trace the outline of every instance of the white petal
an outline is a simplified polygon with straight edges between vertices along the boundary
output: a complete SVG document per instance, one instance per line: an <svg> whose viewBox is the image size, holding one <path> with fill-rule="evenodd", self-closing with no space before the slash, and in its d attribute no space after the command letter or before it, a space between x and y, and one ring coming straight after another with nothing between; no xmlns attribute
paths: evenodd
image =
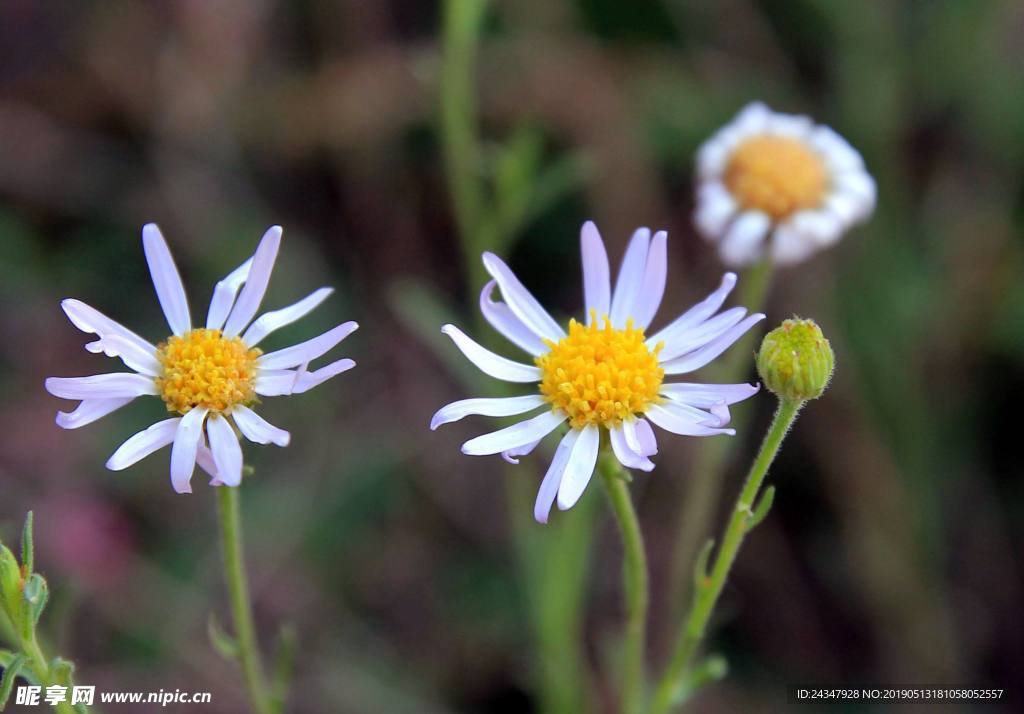
<svg viewBox="0 0 1024 714"><path fill-rule="evenodd" d="M117 335L129 341L140 350L153 354L156 350L155 346L136 334L85 303L75 299L66 299L61 302L61 306L71 322L81 331L98 335L101 339L91 344L90 351L94 352L105 351L103 343L104 338ZM106 352L108 356L114 357L119 355Z"/></svg>
<svg viewBox="0 0 1024 714"><path fill-rule="evenodd" d="M463 354L484 373L501 380L520 383L539 382L541 377L540 369L535 366L521 364L498 355L483 347L467 336L455 326L449 324L442 327L442 332L450 337Z"/></svg>
<svg viewBox="0 0 1024 714"><path fill-rule="evenodd" d="M216 284L207 315L206 329L221 329L227 319L242 284L246 281L254 259L250 257L245 262Z"/></svg>
<svg viewBox="0 0 1024 714"><path fill-rule="evenodd" d="M659 363L669 361L679 356L697 349L718 337L743 319L747 311L742 307L734 307L718 315L695 326L665 334L663 338L664 342L663 348L658 354Z"/></svg>
<svg viewBox="0 0 1024 714"><path fill-rule="evenodd" d="M756 261L763 253L763 244L771 225L771 220L767 214L754 210L748 210L739 215L730 226L719 245L719 253L724 263L728 265L747 265Z"/></svg>
<svg viewBox="0 0 1024 714"><path fill-rule="evenodd" d="M727 166L733 147L730 143L723 141L720 136L716 134L703 143L698 149L696 156L697 175L700 179L705 180L715 179L721 176Z"/></svg>
<svg viewBox="0 0 1024 714"><path fill-rule="evenodd" d="M201 439L196 451L196 464L200 466L211 478L210 485L215 486L223 485L223 482L219 479L216 465L212 453L206 444L205 439Z"/></svg>
<svg viewBox="0 0 1024 714"><path fill-rule="evenodd" d="M679 400L669 398L661 405L675 414L689 418L699 425L713 427L722 427L727 425L732 418L727 405L723 400L705 409L698 408Z"/></svg>
<svg viewBox="0 0 1024 714"><path fill-rule="evenodd" d="M698 350L661 364L667 375L680 374L696 370L705 365L727 349L756 323L764 319L765 315L759 312L749 316L726 332Z"/></svg>
<svg viewBox="0 0 1024 714"><path fill-rule="evenodd" d="M600 429L592 424L583 428L572 448L558 492L557 501L560 510L566 510L574 506L583 493L593 474L599 452L600 436Z"/></svg>
<svg viewBox="0 0 1024 714"><path fill-rule="evenodd" d="M180 419L174 436L171 457L171 479L174 490L178 493L191 493L190 481L195 467L197 450L203 436L203 422L209 410L204 407L196 407L191 410Z"/></svg>
<svg viewBox="0 0 1024 714"><path fill-rule="evenodd" d="M636 327L645 330L649 326L660 306L664 293L667 275L667 232L659 231L653 236L649 249L644 274L637 299L632 312L632 317Z"/></svg>
<svg viewBox="0 0 1024 714"><path fill-rule="evenodd" d="M650 243L650 230L646 228L639 228L634 233L627 248L620 267L612 299L610 316L613 327L625 328L627 319L631 316L643 283Z"/></svg>
<svg viewBox="0 0 1024 714"><path fill-rule="evenodd" d="M803 261L817 251L819 245L792 224L786 224L778 227L773 233L770 243L771 254L773 262L778 265L792 265Z"/></svg>
<svg viewBox="0 0 1024 714"><path fill-rule="evenodd" d="M564 330L560 327L499 257L489 252L485 252L482 257L485 268L497 282L505 301L516 316L535 333L556 342L566 335Z"/></svg>
<svg viewBox="0 0 1024 714"><path fill-rule="evenodd" d="M715 240L721 238L730 222L740 208L729 191L718 181L700 185L697 195L697 203L694 214L694 225L706 239Z"/></svg>
<svg viewBox="0 0 1024 714"><path fill-rule="evenodd" d="M834 179L834 188L838 193L851 199L858 206L854 217L854 221L863 221L873 212L876 203L877 189L874 179L864 171L841 174Z"/></svg>
<svg viewBox="0 0 1024 714"><path fill-rule="evenodd" d="M614 427L609 430L610 440L614 454L620 463L627 468L637 469L645 471L652 471L655 465L650 460L633 450L627 442L625 434L622 427Z"/></svg>
<svg viewBox="0 0 1024 714"><path fill-rule="evenodd" d="M586 324L591 324L593 320L591 313L595 313L598 320L610 313L610 269L606 250L598 229L593 221L586 221L581 230L581 251L584 285L584 301L586 313Z"/></svg>
<svg viewBox="0 0 1024 714"><path fill-rule="evenodd" d="M352 359L344 358L331 363L312 372L308 372L308 364L302 366L297 370L261 370L257 372L255 391L262 396L277 396L303 393L319 385L333 377L354 367L356 363Z"/></svg>
<svg viewBox="0 0 1024 714"><path fill-rule="evenodd" d="M258 366L262 369L284 369L294 367L304 363L308 363L318 358L330 350L358 328L358 324L351 321L342 324L316 337L301 343L263 355L258 358Z"/></svg>
<svg viewBox="0 0 1024 714"><path fill-rule="evenodd" d="M817 125L808 137L809 143L823 156L830 169L835 172L862 170L864 165L861 155L842 137L829 127L822 125Z"/></svg>
<svg viewBox="0 0 1024 714"><path fill-rule="evenodd" d="M733 404L744 400L759 392L760 386L743 383L731 384L672 383L674 384L662 384L660 391L661 395L698 407L707 408L723 401L727 404Z"/></svg>
<svg viewBox="0 0 1024 714"><path fill-rule="evenodd" d="M238 486L242 479L242 466L243 462L241 448L237 437L228 419L218 414L212 414L206 423L206 430L209 441L209 445L217 471L217 478L227 486L231 487Z"/></svg>
<svg viewBox="0 0 1024 714"><path fill-rule="evenodd" d="M561 440L542 482L539 489L534 510L534 517L539 523L547 524L551 508L559 489L574 446L579 437L580 430L571 429Z"/></svg>
<svg viewBox="0 0 1024 714"><path fill-rule="evenodd" d="M652 405L646 413L647 418L663 429L679 435L692 436L707 436L724 434L735 435L735 429L719 429L701 425L684 413L671 409L671 405L666 406L660 405Z"/></svg>
<svg viewBox="0 0 1024 714"><path fill-rule="evenodd" d="M335 376L353 368L356 364L352 359L342 358L312 372L308 372L308 363L301 365L298 371L298 378L294 389L294 393L303 393L319 385Z"/></svg>
<svg viewBox="0 0 1024 714"><path fill-rule="evenodd" d="M766 133L801 140L808 140L814 126L813 120L804 115L795 115L776 113L770 119L766 128Z"/></svg>
<svg viewBox="0 0 1024 714"><path fill-rule="evenodd" d="M659 342L666 341L670 336L698 325L712 316L719 309L733 289L737 280L736 274L730 272L724 274L719 287L706 298L692 307L667 326L649 338L645 343L648 348L653 350Z"/></svg>
<svg viewBox="0 0 1024 714"><path fill-rule="evenodd" d="M545 400L540 394L514 397L500 398L476 398L461 400L447 405L436 412L432 418L430 426L431 430L435 430L441 425L457 421L469 415L478 415L494 417L512 416L524 413L545 405Z"/></svg>
<svg viewBox="0 0 1024 714"><path fill-rule="evenodd" d="M485 285L480 295L480 309L486 320L504 337L531 355L538 356L548 351L548 347L544 343L541 337L524 324L512 311L506 303L491 300L492 292L497 285L496 281L492 280Z"/></svg>
<svg viewBox="0 0 1024 714"><path fill-rule="evenodd" d="M183 335L191 329L191 321L186 294L177 269L165 240L156 224L150 223L143 226L143 247L158 299L172 332L177 335Z"/></svg>
<svg viewBox="0 0 1024 714"><path fill-rule="evenodd" d="M131 373L111 373L91 376L66 378L52 377L45 379L45 387L52 395L67 399L82 400L94 398L104 399L158 394L152 377Z"/></svg>
<svg viewBox="0 0 1024 714"><path fill-rule="evenodd" d="M645 456L657 455L658 451L657 439L649 422L643 418L637 418L635 421L635 434L639 441L640 445L639 453Z"/></svg>
<svg viewBox="0 0 1024 714"><path fill-rule="evenodd" d="M771 110L767 105L760 101L753 101L745 105L731 122L731 126L745 136L763 131L768 128L773 120L779 115Z"/></svg>
<svg viewBox="0 0 1024 714"><path fill-rule="evenodd" d="M277 255L281 240L282 230L280 226L272 226L264 235L252 258L252 264L244 285L227 319L224 329L224 334L229 337L237 336L253 318L258 310L266 291Z"/></svg>
<svg viewBox="0 0 1024 714"><path fill-rule="evenodd" d="M106 463L107 468L114 471L122 470L136 463L161 448L171 443L174 439L180 418L176 417L158 422L129 438L113 453Z"/></svg>
<svg viewBox="0 0 1024 714"><path fill-rule="evenodd" d="M240 432L249 440L256 443L265 444L272 443L281 447L286 447L290 442L290 435L287 431L274 426L252 410L242 405L238 405L232 408L232 416Z"/></svg>
<svg viewBox="0 0 1024 714"><path fill-rule="evenodd" d="M807 210L797 212L785 223L779 226L779 230L788 225L817 246L827 246L837 241L841 235L843 229L843 225L838 216L826 210Z"/></svg>
<svg viewBox="0 0 1024 714"><path fill-rule="evenodd" d="M249 326L242 338L247 346L252 347L256 345L272 332L302 318L314 309L333 293L333 288L323 287L290 306L263 314Z"/></svg>
<svg viewBox="0 0 1024 714"><path fill-rule="evenodd" d="M82 400L76 409L70 412L57 412L56 424L65 429L75 429L92 423L132 401L134 397L118 397L116 398L99 398Z"/></svg>
<svg viewBox="0 0 1024 714"><path fill-rule="evenodd" d="M462 447L462 453L477 456L495 454L516 449L541 439L555 429L566 420L566 416L560 412L548 411L540 415L497 431L486 434L467 441Z"/></svg>

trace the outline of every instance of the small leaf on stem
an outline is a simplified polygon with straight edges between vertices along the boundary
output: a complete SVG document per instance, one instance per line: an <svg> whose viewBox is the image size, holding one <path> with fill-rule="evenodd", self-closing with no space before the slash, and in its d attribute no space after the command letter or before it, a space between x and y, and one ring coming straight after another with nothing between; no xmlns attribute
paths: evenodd
<svg viewBox="0 0 1024 714"><path fill-rule="evenodd" d="M761 523L768 514L773 504L775 493L775 489L774 485L769 485L765 490L756 504L747 520L746 527L747 533Z"/></svg>

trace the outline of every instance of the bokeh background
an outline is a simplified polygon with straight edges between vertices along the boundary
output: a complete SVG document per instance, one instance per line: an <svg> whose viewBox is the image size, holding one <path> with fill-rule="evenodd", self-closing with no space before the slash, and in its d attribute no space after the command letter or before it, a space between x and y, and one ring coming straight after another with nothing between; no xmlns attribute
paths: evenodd
<svg viewBox="0 0 1024 714"><path fill-rule="evenodd" d="M1008 688L1007 700L961 711L1022 710L1024 486L1017 456L1024 377L1024 5L994 0L922 2L503 0L485 7L477 55L463 25L436 2L6 2L0 9L0 537L14 542L25 510L36 510L39 566L55 593L44 627L50 648L78 662L78 680L105 689L212 690L211 713L243 711L239 673L211 650L206 633L210 612L227 621L211 490L178 497L169 487L167 450L122 473L107 472L102 463L120 442L162 413L157 400L142 400L80 431L62 432L52 421L61 403L42 390L44 376L109 372L116 364L82 350L87 338L65 320L58 300L77 296L156 342L166 333L141 252L141 224L159 222L179 263L196 314L204 311L213 282L248 256L266 225L283 224L286 239L265 305L282 306L324 284L339 289L313 316L272 338L281 346L353 318L363 326L337 350L360 366L301 398L267 400L265 415L294 433L290 448L247 448L256 475L244 487L248 554L264 644L271 650L275 623L293 621L301 637L291 712L611 712L612 662L620 626L619 545L598 487L548 529L529 522L530 504L547 459L541 454L512 469L497 458L472 459L459 454L459 443L492 425L474 418L431 434L428 418L444 402L498 388L471 373L437 328L452 319L490 342L474 311L481 278L478 250L498 249L553 312L568 317L581 303L577 229L587 217L598 221L615 261L639 224L670 231L670 282L661 321L715 287L723 268L692 228L692 161L697 145L752 98L829 123L861 150L880 187L877 214L834 249L775 275L767 304L770 325L794 313L817 318L833 341L839 365L832 388L802 415L770 477L779 488L773 513L746 544L719 609L710 649L729 658L730 676L694 701L700 712L828 711L787 703L786 684L957 684ZM654 577L651 665L663 663L673 633L673 544L703 440L665 439L657 470L633 483ZM713 525L716 531L774 405L764 393L737 408L749 424L732 442ZM457 210L448 168L475 181ZM860 706L833 711L903 711L900 707Z"/></svg>

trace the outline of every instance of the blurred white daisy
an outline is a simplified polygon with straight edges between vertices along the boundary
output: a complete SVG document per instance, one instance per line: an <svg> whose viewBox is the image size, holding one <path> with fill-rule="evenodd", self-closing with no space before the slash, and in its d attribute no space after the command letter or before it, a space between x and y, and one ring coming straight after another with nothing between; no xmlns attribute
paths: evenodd
<svg viewBox="0 0 1024 714"><path fill-rule="evenodd" d="M628 245L613 294L606 250L595 224L587 221L581 233L586 323L570 320L567 332L554 320L496 254L484 253L483 262L493 280L484 287L479 300L484 317L498 332L533 357L533 365L506 359L481 346L451 324L442 328L466 357L485 373L502 381L537 384L537 392L518 397L466 399L445 406L432 417L431 429L473 414L503 418L543 409L537 416L466 442L461 449L467 455L501 454L513 464L564 423L568 426L541 485L533 515L544 524L555 500L563 511L577 503L593 474L602 440L606 439L619 463L630 469L653 470L657 444L651 424L680 435L701 436L735 433L725 427L730 418L728 406L754 394L758 387L742 384L665 383L663 378L695 371L722 353L765 315L749 314L741 306L717 313L736 282L736 275L727 273L716 291L649 338L645 334L660 304L666 284L666 233L638 229ZM503 302L491 299L495 286L499 288Z"/></svg>
<svg viewBox="0 0 1024 714"><path fill-rule="evenodd" d="M87 351L120 358L132 371L81 377L46 379L45 388L55 396L81 402L72 412L58 412L56 423L69 430L90 424L142 395L158 395L174 416L156 423L125 441L106 462L110 470L123 470L166 445L172 444L170 474L173 487L179 493L191 492L190 480L197 462L212 477L211 485L237 486L241 483L243 459L237 432L252 442L287 446L291 434L268 423L252 409L260 396L277 396L304 392L355 366L353 360L343 358L311 372L308 363L322 356L358 327L354 322L346 322L321 335L291 347L264 353L256 346L272 332L305 316L334 291L323 287L290 306L255 317L264 296L278 252L282 231L277 225L266 232L252 257L216 284L204 327L193 327L185 291L164 238L155 223L143 227L143 247L157 296L173 334L156 346L77 299L62 300L62 308L76 328L100 337L86 346Z"/></svg>
<svg viewBox="0 0 1024 714"><path fill-rule="evenodd" d="M859 153L831 128L814 124L809 117L774 112L760 102L750 104L700 147L697 158L697 200L694 223L705 238L718 244L720 256L727 265L740 266L757 262L767 251L774 263L783 265L801 262L813 253L838 241L846 229L869 218L875 207L876 186Z"/></svg>

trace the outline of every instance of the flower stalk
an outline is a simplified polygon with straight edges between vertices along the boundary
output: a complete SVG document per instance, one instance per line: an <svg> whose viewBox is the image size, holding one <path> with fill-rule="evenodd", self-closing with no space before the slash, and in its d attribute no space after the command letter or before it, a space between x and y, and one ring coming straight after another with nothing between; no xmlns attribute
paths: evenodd
<svg viewBox="0 0 1024 714"><path fill-rule="evenodd" d="M623 666L622 701L622 711L628 714L640 711L643 703L646 678L645 655L645 633L649 598L647 565L643 539L638 519L628 488L629 476L612 454L605 453L599 463L598 469L606 490L611 508L617 522L624 554L623 571L623 588L626 607L625 650Z"/></svg>
<svg viewBox="0 0 1024 714"><path fill-rule="evenodd" d="M255 628L247 576L244 564L244 552L238 489L222 486L217 489L218 511L225 572L235 632L238 658L242 667L251 705L256 714L275 714L275 709L267 692L261 655Z"/></svg>
<svg viewBox="0 0 1024 714"><path fill-rule="evenodd" d="M695 583L694 599L679 634L675 651L655 693L650 710L651 714L663 714L671 710L689 690L688 679L694 668L694 658L703 639L709 621L746 535L766 516L774 495L774 489L770 486L758 500L764 478L804 401L782 398L772 422L744 484L725 530L711 570L706 570L707 560L713 545L709 540L697 562L694 573Z"/></svg>

